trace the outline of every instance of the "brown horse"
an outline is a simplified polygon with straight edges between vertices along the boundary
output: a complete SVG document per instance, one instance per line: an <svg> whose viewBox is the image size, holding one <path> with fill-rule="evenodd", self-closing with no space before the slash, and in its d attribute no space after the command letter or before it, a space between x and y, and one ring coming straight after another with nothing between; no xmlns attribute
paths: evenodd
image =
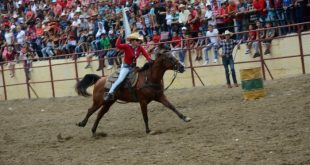
<svg viewBox="0 0 310 165"><path fill-rule="evenodd" d="M95 84L93 91L93 105L89 108L85 118L77 124L80 127L84 127L87 123L90 116L101 107L96 120L92 128L93 135L95 135L98 124L101 119L105 113L107 113L111 105L115 103L116 100L121 100L127 102L139 102L141 107L142 112L145 125L146 133L154 133L149 129L148 120L147 109L147 105L153 100L161 103L170 109L175 113L185 122L189 122L192 118L187 117L178 111L168 100L164 94L164 88L162 82L164 74L167 70L173 70L176 72L184 72L185 70L184 66L168 51L161 51L157 53L157 57L153 64L143 71L139 71L138 75L138 79L136 84L132 90L122 87L122 84L119 88L115 93L113 100L109 101L104 101L103 97L106 91L105 86L106 81L108 77L100 77L94 74L89 74L85 75L83 79L76 84L76 90L79 95L86 96L90 96L86 90L91 85ZM132 92L134 92L136 96L136 100L133 96Z"/></svg>

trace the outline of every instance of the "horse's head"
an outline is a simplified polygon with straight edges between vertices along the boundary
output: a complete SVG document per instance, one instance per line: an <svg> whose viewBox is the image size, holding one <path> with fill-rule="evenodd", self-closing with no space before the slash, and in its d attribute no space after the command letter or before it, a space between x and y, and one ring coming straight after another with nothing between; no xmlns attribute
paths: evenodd
<svg viewBox="0 0 310 165"><path fill-rule="evenodd" d="M185 67L184 66L176 57L172 55L170 51L166 50L160 50L156 55L156 61L159 61L161 63L161 67L162 67L168 70L174 70L179 72L182 73L185 71Z"/></svg>

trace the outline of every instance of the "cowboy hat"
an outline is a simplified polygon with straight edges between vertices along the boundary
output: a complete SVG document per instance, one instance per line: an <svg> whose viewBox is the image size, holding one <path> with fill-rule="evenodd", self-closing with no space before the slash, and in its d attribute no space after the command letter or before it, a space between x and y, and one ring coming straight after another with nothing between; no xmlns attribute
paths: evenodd
<svg viewBox="0 0 310 165"><path fill-rule="evenodd" d="M224 35L228 35L232 36L234 34L228 30L227 29L224 33Z"/></svg>
<svg viewBox="0 0 310 165"><path fill-rule="evenodd" d="M133 33L129 35L128 35L127 39L128 41L133 40L138 40L143 41L143 36L141 36L138 32L134 32L136 33Z"/></svg>
<svg viewBox="0 0 310 165"><path fill-rule="evenodd" d="M185 8L185 5L184 4L180 4L179 7L180 8Z"/></svg>

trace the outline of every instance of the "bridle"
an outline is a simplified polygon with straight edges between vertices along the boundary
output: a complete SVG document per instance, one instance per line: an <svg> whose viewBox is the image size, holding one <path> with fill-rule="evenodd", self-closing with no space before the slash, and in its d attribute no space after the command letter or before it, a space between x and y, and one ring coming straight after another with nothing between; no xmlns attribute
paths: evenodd
<svg viewBox="0 0 310 165"><path fill-rule="evenodd" d="M172 85L176 78L177 77L177 73L181 71L178 71L179 67L177 64L178 60L177 62L174 62L170 60L170 62L171 62L173 66L173 70L174 72L173 77L170 83L164 90L164 91L168 90L171 85Z"/></svg>
<svg viewBox="0 0 310 165"><path fill-rule="evenodd" d="M177 76L177 73L181 71L178 71L179 67L178 65L178 61L169 60L169 61L173 66L173 70L174 72L173 77L171 81L168 86L164 89L164 91L168 90L175 80ZM148 82L147 73L148 70L145 70L144 75L145 73L145 86L144 84L141 88L151 87L156 88L160 88L161 86L160 84L150 83L146 83ZM152 75L152 71L151 69L151 73Z"/></svg>

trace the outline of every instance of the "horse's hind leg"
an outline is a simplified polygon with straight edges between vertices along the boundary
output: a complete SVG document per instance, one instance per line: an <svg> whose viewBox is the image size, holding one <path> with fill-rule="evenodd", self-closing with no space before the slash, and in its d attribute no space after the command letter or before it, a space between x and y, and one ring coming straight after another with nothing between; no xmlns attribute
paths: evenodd
<svg viewBox="0 0 310 165"><path fill-rule="evenodd" d="M104 115L104 114L108 112L111 106L115 101L111 101L113 102L105 102L103 106L100 110L98 114L95 122L92 128L93 137L94 135L95 137L96 130L101 119Z"/></svg>
<svg viewBox="0 0 310 165"><path fill-rule="evenodd" d="M178 115L180 119L181 118L183 121L187 122L191 121L191 118L188 117L179 112L168 100L165 95L162 95L157 101L161 103L165 106L170 109Z"/></svg>
<svg viewBox="0 0 310 165"><path fill-rule="evenodd" d="M85 127L90 116L95 112L101 107L102 103L96 102L94 100L92 107L88 109L88 111L85 117L81 122L77 123L77 126L81 127Z"/></svg>

